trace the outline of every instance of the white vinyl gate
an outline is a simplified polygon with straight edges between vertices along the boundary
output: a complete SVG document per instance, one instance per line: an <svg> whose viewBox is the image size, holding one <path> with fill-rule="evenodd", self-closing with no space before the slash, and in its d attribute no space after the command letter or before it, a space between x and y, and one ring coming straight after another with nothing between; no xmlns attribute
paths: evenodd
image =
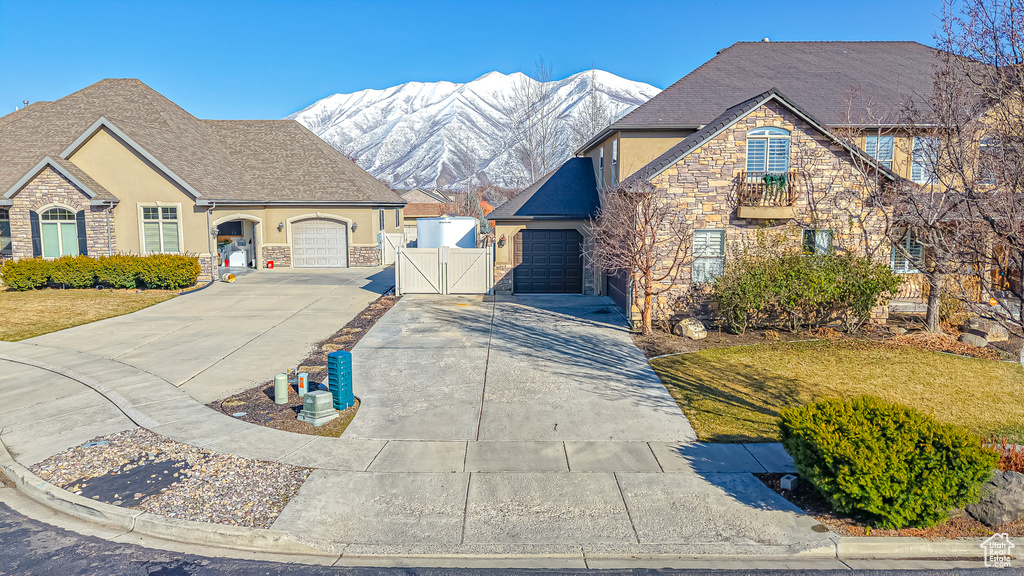
<svg viewBox="0 0 1024 576"><path fill-rule="evenodd" d="M489 294L494 285L494 246L484 248L403 248L398 251L395 269L396 279L396 290L398 294Z"/></svg>
<svg viewBox="0 0 1024 576"><path fill-rule="evenodd" d="M379 242L381 254L381 259L382 265L387 266L395 263L398 251L406 246L408 241L404 233L393 234L381 233Z"/></svg>

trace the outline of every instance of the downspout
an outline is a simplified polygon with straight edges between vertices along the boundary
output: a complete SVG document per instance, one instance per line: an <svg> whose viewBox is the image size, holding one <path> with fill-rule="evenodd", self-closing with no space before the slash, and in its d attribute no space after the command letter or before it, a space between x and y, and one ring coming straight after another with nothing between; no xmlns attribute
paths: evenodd
<svg viewBox="0 0 1024 576"><path fill-rule="evenodd" d="M107 204L107 208L105 212L106 220L107 246L107 256L113 256L112 249L111 218L111 213L114 207L114 203L111 202Z"/></svg>

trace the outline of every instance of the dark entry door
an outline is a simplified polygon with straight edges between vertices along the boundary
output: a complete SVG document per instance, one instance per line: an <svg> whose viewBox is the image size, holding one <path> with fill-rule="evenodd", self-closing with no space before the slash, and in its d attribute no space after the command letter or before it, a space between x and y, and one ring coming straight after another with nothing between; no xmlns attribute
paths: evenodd
<svg viewBox="0 0 1024 576"><path fill-rule="evenodd" d="M513 288L514 293L582 293L583 285L582 236L578 231L570 229L555 229L553 230L521 230L515 237L514 255Z"/></svg>

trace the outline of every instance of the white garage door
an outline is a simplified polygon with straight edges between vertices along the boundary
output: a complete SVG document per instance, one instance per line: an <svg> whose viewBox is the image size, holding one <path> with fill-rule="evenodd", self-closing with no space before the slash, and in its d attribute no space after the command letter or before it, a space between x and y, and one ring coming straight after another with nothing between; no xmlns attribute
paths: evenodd
<svg viewBox="0 0 1024 576"><path fill-rule="evenodd" d="M346 229L346 224L330 220L313 219L300 221L292 224L292 254L293 266L298 268L321 267L348 267L348 249Z"/></svg>

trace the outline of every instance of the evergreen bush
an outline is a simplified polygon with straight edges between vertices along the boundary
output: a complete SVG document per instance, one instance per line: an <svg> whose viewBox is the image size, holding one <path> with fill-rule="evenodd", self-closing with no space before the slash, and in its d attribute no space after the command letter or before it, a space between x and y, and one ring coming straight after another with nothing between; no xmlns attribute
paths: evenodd
<svg viewBox="0 0 1024 576"><path fill-rule="evenodd" d="M18 291L26 291L45 287L49 279L53 261L36 258L31 259L11 260L5 261L0 269L0 278L8 288Z"/></svg>
<svg viewBox="0 0 1024 576"><path fill-rule="evenodd" d="M989 477L1000 456L992 450L980 447L978 442L954 426L939 423L914 409L867 396L851 400L829 399L782 411L779 420L782 443L795 462L798 473L830 501L836 511L879 528L929 527L947 519L949 512L977 500L981 486Z"/></svg>

